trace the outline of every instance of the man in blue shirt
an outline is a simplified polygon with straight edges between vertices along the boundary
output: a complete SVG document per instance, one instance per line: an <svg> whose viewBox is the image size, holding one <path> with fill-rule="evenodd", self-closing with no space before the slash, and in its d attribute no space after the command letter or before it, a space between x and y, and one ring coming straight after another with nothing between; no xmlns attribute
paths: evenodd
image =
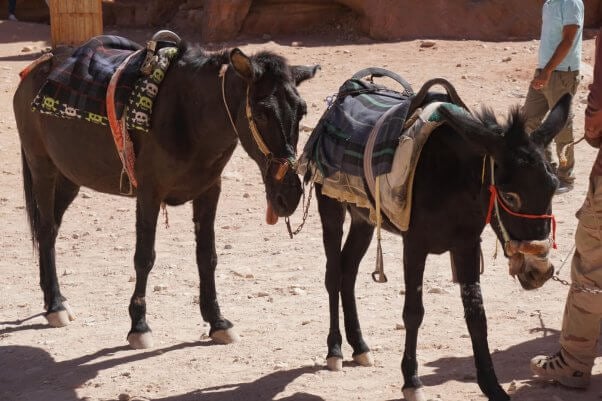
<svg viewBox="0 0 602 401"><path fill-rule="evenodd" d="M538 62L538 67L530 84L523 110L527 118L527 130L531 131L539 126L545 115L554 104L566 93L571 93L574 97L580 80L579 71L580 67L582 43L582 34L584 19L584 6L582 0L545 0L542 11L542 23ZM571 190L575 179L573 171L575 161L573 147L565 147L574 141L572 119L572 113L566 127L555 137L557 164L553 162L551 146L546 149L546 158L555 165L560 183L557 193L563 193ZM564 149L565 155L562 155Z"/></svg>

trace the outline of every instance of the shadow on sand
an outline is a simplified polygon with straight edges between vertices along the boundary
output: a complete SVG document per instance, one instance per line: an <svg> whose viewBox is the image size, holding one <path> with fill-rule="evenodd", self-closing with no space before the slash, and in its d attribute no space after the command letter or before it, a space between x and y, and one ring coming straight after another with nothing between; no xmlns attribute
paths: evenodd
<svg viewBox="0 0 602 401"><path fill-rule="evenodd" d="M58 362L44 350L36 347L12 345L0 347L0 401L46 401L50 400L71 401L80 401L74 389L83 387L88 381L98 376L99 372L127 363L145 360L149 363L153 363L153 359L163 354L178 350L213 345L212 341L199 341L173 345L148 351L135 351L126 346L105 348L91 354L69 360ZM152 397L153 401L265 401L272 400L292 382L302 375L315 373L321 367L304 367L293 369L276 371L249 382L235 383L225 383L220 386L201 388L190 393L162 398ZM20 331L35 330L48 327L38 324L32 324L0 329L0 341L3 335ZM297 393L287 397L279 397L278 400L303 401L325 401L320 397L307 393ZM0 322L1 325L20 323L18 322Z"/></svg>

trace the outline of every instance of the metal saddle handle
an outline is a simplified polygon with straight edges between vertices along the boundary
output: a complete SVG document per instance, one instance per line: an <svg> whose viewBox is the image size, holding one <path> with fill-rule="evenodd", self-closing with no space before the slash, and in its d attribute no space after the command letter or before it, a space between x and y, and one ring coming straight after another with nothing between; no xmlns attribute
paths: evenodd
<svg viewBox="0 0 602 401"><path fill-rule="evenodd" d="M157 42L160 41L169 41L178 44L181 42L181 38L175 33L173 31L167 30L161 30L157 32L152 36L151 41Z"/></svg>
<svg viewBox="0 0 602 401"><path fill-rule="evenodd" d="M427 81L421 88L418 93L413 96L408 112L408 116L411 116L413 112L425 102L430 95L432 100L448 101L461 107L468 111L469 113L471 112L468 106L461 99L453 85L447 80L443 78L434 78ZM433 94L429 92L430 88L436 85L441 85L446 91L448 99L440 98L433 98L433 96L442 95L440 94Z"/></svg>
<svg viewBox="0 0 602 401"><path fill-rule="evenodd" d="M352 77L352 79L361 79L368 76L375 77L387 77L394 80L402 86L408 95L413 95L414 93L412 88L410 84L403 78L399 75L393 72L383 68L375 67L370 67L361 70L355 73Z"/></svg>
<svg viewBox="0 0 602 401"><path fill-rule="evenodd" d="M150 75L157 61L157 59L155 55L159 48L165 46L166 42L170 43L174 43L177 47L181 41L181 38L175 33L169 30L160 30L153 35L151 39L147 42L146 47L146 55L141 67L140 72L145 75Z"/></svg>

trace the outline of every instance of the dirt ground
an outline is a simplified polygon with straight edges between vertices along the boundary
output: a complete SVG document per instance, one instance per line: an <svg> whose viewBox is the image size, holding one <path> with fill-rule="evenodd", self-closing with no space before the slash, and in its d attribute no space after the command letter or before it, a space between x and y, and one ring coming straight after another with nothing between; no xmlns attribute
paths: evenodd
<svg viewBox="0 0 602 401"><path fill-rule="evenodd" d="M127 307L133 288L134 200L114 197L84 189L66 214L57 244L57 262L62 290L79 317L66 328L49 329L42 315L42 294L38 284L37 257L33 254L24 210L19 145L12 109L12 96L18 84L18 73L47 45L49 26L0 21L0 208L2 231L0 254L0 401L148 400L171 401L292 400L298 401L401 400L402 305L401 238L385 234L383 243L389 283L374 284L369 276L374 266L375 244L371 247L360 269L357 286L359 314L366 339L374 353L375 367L353 366L350 347L344 344L346 362L341 373L325 370L328 312L320 225L315 202L311 206L306 226L293 241L288 238L284 223L267 227L264 217L265 196L258 169L239 147L226 169L216 226L218 256L217 287L223 313L235 324L242 341L228 346L214 345L206 336L208 330L198 311L198 278L194 261L194 240L190 205L169 209L169 228L159 223L156 246L157 258L148 286L148 315L156 346L149 350L130 350L125 339L130 325ZM431 77L449 78L469 107L490 106L502 117L511 106L522 103L536 60L538 41L502 42L440 41L430 48L420 48L421 40L380 44L359 37L353 44L335 38L318 41L297 38L231 43L250 53L264 48L279 52L298 64L321 64L319 75L299 88L309 106L299 150L325 108L324 97L335 93L340 84L363 66L385 67L405 77L416 90ZM602 364L595 365L591 388L586 391L568 391L556 385L533 381L527 364L531 356L556 351L567 287L551 281L538 291L526 292L508 274L504 257L494 259L495 239L488 227L482 236L486 267L481 279L489 327L489 341L498 378L516 401L602 400ZM431 399L448 401L485 400L476 383L472 354L457 285L452 283L448 254L429 257L425 277L425 318L419 336L419 371ZM571 252L576 222L574 214L583 200L595 151L583 142L577 145L577 181L574 191L553 198L558 225L558 249L552 256L558 268ZM590 37L583 42L584 80L574 101L576 135L581 137L587 85L591 80L594 42ZM147 31L108 31L142 41L150 35ZM568 263L560 272L561 279L569 279ZM302 219L300 209L292 218L294 225Z"/></svg>

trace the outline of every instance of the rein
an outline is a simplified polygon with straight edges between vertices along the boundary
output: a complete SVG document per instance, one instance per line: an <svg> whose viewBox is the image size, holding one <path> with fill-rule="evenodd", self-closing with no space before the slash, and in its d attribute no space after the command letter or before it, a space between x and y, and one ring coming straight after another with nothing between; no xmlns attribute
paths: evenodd
<svg viewBox="0 0 602 401"><path fill-rule="evenodd" d="M254 120L250 100L250 85L247 85L245 108L245 112L249 128L253 139L258 148L266 158L266 177L269 172L271 163L275 163L277 167L273 175L274 179L278 182L282 181L289 169L296 172L296 158L294 155L287 158L276 158L270 150L263 138ZM221 81L221 85L222 97L226 111L233 129L239 139L240 136L235 124L229 107L226 98L225 88L226 74L228 68L228 64L223 64L220 69L218 76ZM285 217L285 221L290 238L299 233L303 227L307 218L312 195L313 181L312 181L306 207L305 207L302 221L295 231L292 230L289 217ZM305 192L303 192L304 201L305 203Z"/></svg>
<svg viewBox="0 0 602 401"><path fill-rule="evenodd" d="M501 219L499 209L499 204L509 214L518 217L529 219L550 219L552 226L552 240L553 248L557 250L556 237L556 222L554 214L543 214L539 215L518 213L510 210L500 198L499 191L495 185L494 168L494 160L490 156L491 176L491 184L489 185L490 197L488 211L486 218L486 224L490 224L494 209L495 209L495 215L497 218L497 222L504 240L504 248L511 240L511 239Z"/></svg>

